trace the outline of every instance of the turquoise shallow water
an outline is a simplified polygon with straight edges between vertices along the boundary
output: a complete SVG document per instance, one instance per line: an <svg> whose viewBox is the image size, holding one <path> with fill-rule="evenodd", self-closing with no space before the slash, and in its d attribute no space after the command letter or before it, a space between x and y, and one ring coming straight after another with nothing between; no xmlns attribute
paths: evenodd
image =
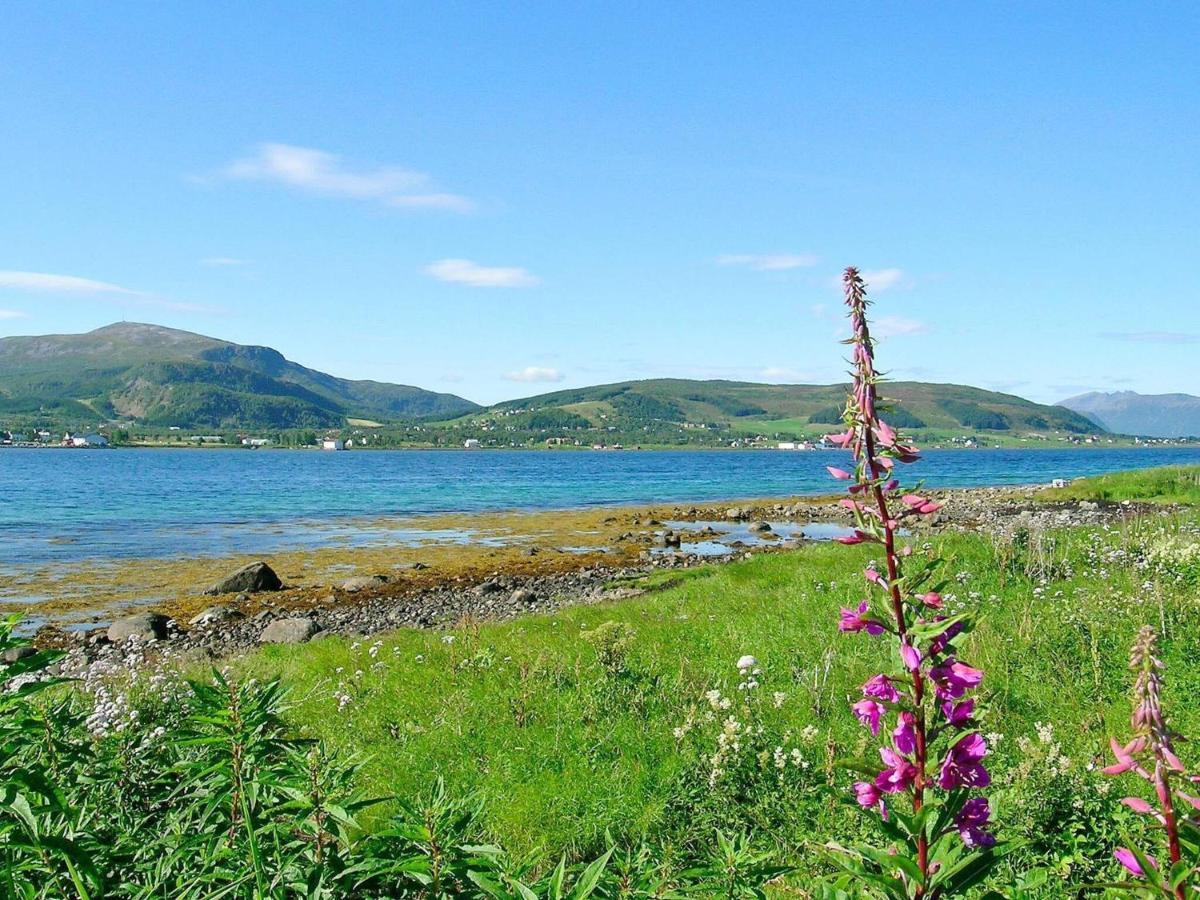
<svg viewBox="0 0 1200 900"><path fill-rule="evenodd" d="M372 538L370 519L428 513L581 507L607 504L706 501L833 492L836 488L823 467L846 462L839 451L788 452L774 451L685 452L373 451L368 452L139 450L88 451L0 449L0 567L110 558L227 555L335 542L355 543ZM1126 469L1200 461L1200 448L1153 449L991 450L930 451L905 473L934 487L1035 483Z"/></svg>

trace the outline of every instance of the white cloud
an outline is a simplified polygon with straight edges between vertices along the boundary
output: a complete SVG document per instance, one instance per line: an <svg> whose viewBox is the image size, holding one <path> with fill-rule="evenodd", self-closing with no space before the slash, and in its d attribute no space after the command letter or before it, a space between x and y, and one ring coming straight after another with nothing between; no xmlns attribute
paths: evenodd
<svg viewBox="0 0 1200 900"><path fill-rule="evenodd" d="M874 335L880 337L889 337L925 334L930 330L928 324L924 322L899 316L892 315L878 318L871 324L871 330Z"/></svg>
<svg viewBox="0 0 1200 900"><path fill-rule="evenodd" d="M475 207L466 196L432 190L432 180L428 174L396 166L386 166L356 170L348 169L338 156L321 150L279 143L259 144L253 155L233 162L219 174L226 179L274 182L309 193L380 201L395 207L437 209L459 212L469 212Z"/></svg>
<svg viewBox="0 0 1200 900"><path fill-rule="evenodd" d="M132 303L157 306L181 311L196 312L214 312L211 308L193 304L178 302L144 292L134 290L110 283L76 276L58 274L5 270L0 272L0 288L28 292L92 297L103 302L118 303Z"/></svg>
<svg viewBox="0 0 1200 900"><path fill-rule="evenodd" d="M755 271L780 271L815 266L819 261L818 257L812 254L727 254L716 257L716 264L723 266L736 266L748 268Z"/></svg>
<svg viewBox="0 0 1200 900"><path fill-rule="evenodd" d="M31 292L71 293L80 294L115 294L136 295L137 292L110 283L68 275L18 271L0 271L0 287Z"/></svg>
<svg viewBox="0 0 1200 900"><path fill-rule="evenodd" d="M561 382L565 376L556 369L536 366L530 366L521 370L506 373L503 377L505 380L519 382Z"/></svg>
<svg viewBox="0 0 1200 900"><path fill-rule="evenodd" d="M28 318L28 314L18 310L0 309L0 320L10 320Z"/></svg>
<svg viewBox="0 0 1200 900"><path fill-rule="evenodd" d="M899 287L911 287L911 280L901 268L886 268L881 270L863 271L861 275L868 288L876 292L880 292Z"/></svg>
<svg viewBox="0 0 1200 900"><path fill-rule="evenodd" d="M810 383L817 380L812 372L808 372L787 367L776 367L764 368L758 373L758 377L767 382L782 383Z"/></svg>
<svg viewBox="0 0 1200 900"><path fill-rule="evenodd" d="M435 261L424 268L425 273L440 281L484 288L501 288L532 287L541 284L541 279L521 267L495 267L483 266L470 260L449 258Z"/></svg>
<svg viewBox="0 0 1200 900"><path fill-rule="evenodd" d="M200 264L207 267L231 267L247 265L250 264L248 260L230 257L208 257L200 260Z"/></svg>

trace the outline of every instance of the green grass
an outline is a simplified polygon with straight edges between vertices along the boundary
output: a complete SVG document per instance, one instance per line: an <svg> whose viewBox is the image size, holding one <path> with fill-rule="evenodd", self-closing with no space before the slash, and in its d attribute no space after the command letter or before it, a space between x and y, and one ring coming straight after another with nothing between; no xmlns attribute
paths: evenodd
<svg viewBox="0 0 1200 900"><path fill-rule="evenodd" d="M1115 473L1078 480L1066 487L1049 490L1043 496L1048 499L1059 500L1123 501L1132 500L1159 503L1200 504L1200 466L1173 466Z"/></svg>
<svg viewBox="0 0 1200 900"><path fill-rule="evenodd" d="M794 552L666 576L668 587L632 600L441 632L403 631L382 637L377 660L368 655L373 639L352 643L332 638L302 647L268 649L240 663L258 676L282 675L296 700L290 716L304 732L366 757L364 773L370 792L411 796L440 774L454 794L477 794L485 804L487 825L501 843L518 852L534 848L584 855L601 847L604 833L685 842L716 826L756 829L805 869L821 865L808 842L851 837L861 819L832 800L850 780L827 759L875 751L846 708L861 682L880 668L885 644L835 631L837 609L861 599L861 567L873 555L862 548L816 545ZM1071 800L1047 812L1048 794L1102 792L1087 764L1103 759L1109 733L1123 734L1128 726L1126 654L1139 625L1167 626L1163 654L1168 667L1168 700L1180 731L1200 735L1200 710L1186 698L1200 696L1199 589L1188 577L1144 571L1130 562L1149 541L1196 540L1196 522L1154 517L1115 530L1086 529L1034 536L1014 544L955 534L937 540L948 558L957 601L983 614L966 656L988 672L983 732L1003 734L994 751L995 800L1014 837L1030 835L1034 846L1063 830L1078 837L1080 859L1053 857L1068 874L1106 865L1107 813ZM716 797L703 776L716 732L699 727L680 743L673 734L713 687L737 698L735 660L748 652L761 661L763 695L784 692L783 707L762 713L769 732L794 735L812 725L818 734L804 749L822 789L781 804L769 785L737 797ZM1052 723L1063 753L1075 761L1070 788L1025 771L1018 739L1030 739L1040 753L1035 723ZM622 674L606 674L582 634L607 621L626 622L635 633ZM353 697L341 712L333 695L340 680ZM1060 849L1029 849L1040 862Z"/></svg>

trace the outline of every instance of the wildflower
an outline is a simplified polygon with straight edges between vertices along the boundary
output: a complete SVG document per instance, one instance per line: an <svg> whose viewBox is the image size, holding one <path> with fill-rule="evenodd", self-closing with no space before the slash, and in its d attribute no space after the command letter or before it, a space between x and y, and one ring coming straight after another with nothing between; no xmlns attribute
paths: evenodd
<svg viewBox="0 0 1200 900"><path fill-rule="evenodd" d="M883 674L877 674L864 683L862 687L863 696L873 697L886 702L897 703L901 696L889 678Z"/></svg>
<svg viewBox="0 0 1200 900"><path fill-rule="evenodd" d="M1118 862L1132 874L1139 877L1144 877L1145 873L1132 852L1126 848L1119 848L1114 851L1114 856ZM1159 868L1157 861L1152 857L1147 857L1148 860L1155 869Z"/></svg>
<svg viewBox="0 0 1200 900"><path fill-rule="evenodd" d="M782 708L786 700L787 696L784 692L777 691L772 694L773 707L777 709Z"/></svg>
<svg viewBox="0 0 1200 900"><path fill-rule="evenodd" d="M839 631L846 632L855 632L866 631L869 635L876 636L883 634L886 629L880 622L872 618L868 618L869 608L869 603L865 600L858 605L857 610L842 608L840 614Z"/></svg>
<svg viewBox="0 0 1200 900"><path fill-rule="evenodd" d="M965 802L955 820L955 824L965 845L970 848L987 847L995 844L995 837L984 829L990 818L990 807L987 799L983 797L973 797Z"/></svg>
<svg viewBox="0 0 1200 900"><path fill-rule="evenodd" d="M906 754L911 754L915 752L915 718L911 712L904 710L899 715L898 724L893 732L893 739L897 749Z"/></svg>
<svg viewBox="0 0 1200 900"><path fill-rule="evenodd" d="M908 790L915 780L919 769L909 760L888 747L884 747L879 751L886 768L876 776L875 785L879 790L885 793L897 793Z"/></svg>
<svg viewBox="0 0 1200 900"><path fill-rule="evenodd" d="M963 787L986 787L990 782L990 775L982 764L982 760L987 754L987 744L979 733L971 733L962 738L952 746L943 763L939 774L938 783L945 791Z"/></svg>
<svg viewBox="0 0 1200 900"><path fill-rule="evenodd" d="M942 712L948 723L953 726L961 726L970 721L974 713L975 700L971 698L957 703L946 701L941 705Z"/></svg>
<svg viewBox="0 0 1200 900"><path fill-rule="evenodd" d="M963 697L967 690L977 687L982 682L983 672L949 657L940 665L931 669L929 674L934 683L937 696L943 699L957 699Z"/></svg>
<svg viewBox="0 0 1200 900"><path fill-rule="evenodd" d="M903 663L909 670L914 672L919 670L922 658L920 652L905 640L900 647L900 652Z"/></svg>
<svg viewBox="0 0 1200 900"><path fill-rule="evenodd" d="M878 736L880 728L880 720L885 710L883 706L874 700L865 699L853 704L852 709L856 717L865 725L869 726L873 736Z"/></svg>
<svg viewBox="0 0 1200 900"><path fill-rule="evenodd" d="M748 671L758 666L758 661L753 655L744 655L739 658L736 665L740 671Z"/></svg>
<svg viewBox="0 0 1200 900"><path fill-rule="evenodd" d="M870 782L860 782L854 782L853 788L856 796L856 802L864 808L869 808L881 806L883 802L881 794L876 785Z"/></svg>

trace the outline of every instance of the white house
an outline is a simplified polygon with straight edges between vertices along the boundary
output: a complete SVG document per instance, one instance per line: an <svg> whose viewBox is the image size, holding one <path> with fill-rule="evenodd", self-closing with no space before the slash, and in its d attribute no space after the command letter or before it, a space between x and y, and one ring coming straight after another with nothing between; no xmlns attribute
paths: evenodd
<svg viewBox="0 0 1200 900"><path fill-rule="evenodd" d="M107 447L109 443L107 438L97 433L89 433L84 435L76 435L71 437L71 446L76 447Z"/></svg>
<svg viewBox="0 0 1200 900"><path fill-rule="evenodd" d="M341 451L347 449L344 441L340 439L327 438L322 441L321 446L323 450L334 451Z"/></svg>
<svg viewBox="0 0 1200 900"><path fill-rule="evenodd" d="M464 449L481 449L481 444L479 440L472 438L464 441Z"/></svg>

